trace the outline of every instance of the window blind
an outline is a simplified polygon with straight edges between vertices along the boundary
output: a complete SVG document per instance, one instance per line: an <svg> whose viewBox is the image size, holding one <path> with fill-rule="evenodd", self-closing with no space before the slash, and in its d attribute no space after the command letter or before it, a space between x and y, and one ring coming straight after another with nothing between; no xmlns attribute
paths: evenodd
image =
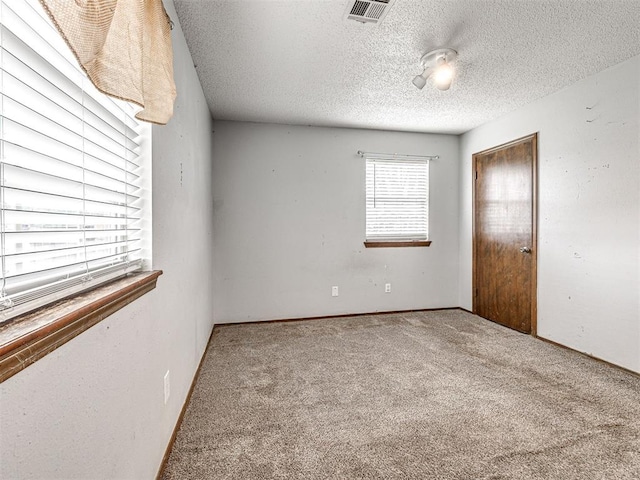
<svg viewBox="0 0 640 480"><path fill-rule="evenodd" d="M428 240L428 215L429 165L426 159L417 160L386 158L366 158L366 240L386 240L393 241Z"/></svg>
<svg viewBox="0 0 640 480"><path fill-rule="evenodd" d="M44 304L140 268L141 264L141 167L140 124L134 117L134 107L101 94L86 77L37 0L0 0L0 239L1 261L0 322Z"/></svg>

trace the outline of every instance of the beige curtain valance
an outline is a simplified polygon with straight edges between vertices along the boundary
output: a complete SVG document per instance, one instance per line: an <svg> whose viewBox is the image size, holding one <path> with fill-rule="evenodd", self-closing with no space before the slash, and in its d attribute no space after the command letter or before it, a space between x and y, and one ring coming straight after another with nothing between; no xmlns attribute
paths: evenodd
<svg viewBox="0 0 640 480"><path fill-rule="evenodd" d="M105 94L135 103L144 108L135 116L142 120L159 124L166 124L173 114L173 104L176 94L173 76L173 59L170 21L161 0L40 0L45 9L94 85Z"/></svg>

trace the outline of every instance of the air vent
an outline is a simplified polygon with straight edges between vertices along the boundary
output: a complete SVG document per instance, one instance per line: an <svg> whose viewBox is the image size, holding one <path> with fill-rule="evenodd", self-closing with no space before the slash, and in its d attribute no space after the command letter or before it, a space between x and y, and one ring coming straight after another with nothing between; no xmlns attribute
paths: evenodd
<svg viewBox="0 0 640 480"><path fill-rule="evenodd" d="M383 20L395 0L349 0L345 13L345 19L352 20L367 24L378 24Z"/></svg>

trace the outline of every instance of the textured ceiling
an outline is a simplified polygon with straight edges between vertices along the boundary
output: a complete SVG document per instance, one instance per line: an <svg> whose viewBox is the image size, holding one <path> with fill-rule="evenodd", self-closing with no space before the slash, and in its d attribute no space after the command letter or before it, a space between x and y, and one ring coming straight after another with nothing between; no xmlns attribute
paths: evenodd
<svg viewBox="0 0 640 480"><path fill-rule="evenodd" d="M324 126L337 126L425 132L461 133L640 53L640 0L397 0L382 23L376 27L342 19L347 0L173 0L214 119ZM457 79L446 93L427 87L419 91L410 81L421 72L419 61L422 53L442 46L458 50Z"/></svg>

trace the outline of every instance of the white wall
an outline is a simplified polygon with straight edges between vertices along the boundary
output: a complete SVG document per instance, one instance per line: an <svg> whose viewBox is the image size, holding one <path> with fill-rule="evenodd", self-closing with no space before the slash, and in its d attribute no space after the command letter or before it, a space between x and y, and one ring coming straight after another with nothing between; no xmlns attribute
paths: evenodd
<svg viewBox="0 0 640 480"><path fill-rule="evenodd" d="M471 309L472 255L472 202L471 161L473 153L539 131L538 330L540 336L636 371L640 371L640 150L639 146L640 76L640 57L636 57L510 114L462 135L461 149L460 306Z"/></svg>
<svg viewBox="0 0 640 480"><path fill-rule="evenodd" d="M305 317L340 314L458 306L458 137L452 136L349 129L302 127L231 122L214 122L214 200L215 317L217 323ZM356 155L357 150L441 156L430 164L430 236L433 243L429 248L365 248L363 244L365 215L364 184L364 160ZM339 285L340 297L331 297L332 285ZM392 293L384 294L384 283L392 283Z"/></svg>
<svg viewBox="0 0 640 480"><path fill-rule="evenodd" d="M153 128L153 238L154 268L164 270L157 288L0 385L0 479L102 478L135 479L154 478L212 328L212 271L211 118L172 6L165 0L170 16L177 25L173 31L175 72L178 94L174 117L168 126ZM169 368L171 372L171 395L167 406L163 402L163 376Z"/></svg>

